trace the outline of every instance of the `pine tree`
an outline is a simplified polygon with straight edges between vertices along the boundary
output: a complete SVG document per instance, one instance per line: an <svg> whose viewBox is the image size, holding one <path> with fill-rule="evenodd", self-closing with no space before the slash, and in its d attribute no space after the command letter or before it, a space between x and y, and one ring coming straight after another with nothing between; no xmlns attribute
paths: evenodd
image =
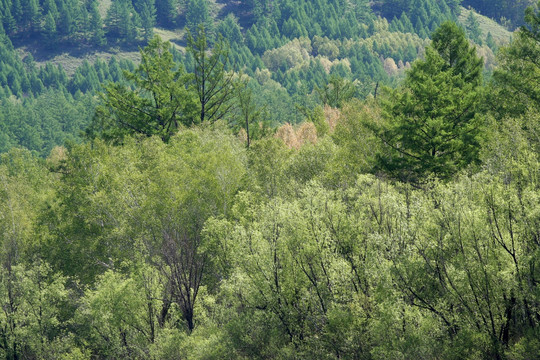
<svg viewBox="0 0 540 360"><path fill-rule="evenodd" d="M212 37L214 26L213 20L210 11L208 0L187 0L186 21L187 27L192 34L196 34L199 25L203 25L205 29L206 34Z"/></svg>
<svg viewBox="0 0 540 360"><path fill-rule="evenodd" d="M17 29L17 24L15 18L13 17L11 12L9 8L6 8L2 19L3 27L6 33L9 35L13 34Z"/></svg>
<svg viewBox="0 0 540 360"><path fill-rule="evenodd" d="M40 29L40 19L41 13L38 0L29 0L22 3L26 6L23 7L23 14L26 24L30 25L30 30L37 33Z"/></svg>
<svg viewBox="0 0 540 360"><path fill-rule="evenodd" d="M23 8L21 4L21 0L13 0L12 4L12 8L11 12L16 22L19 27L23 26L22 21L23 23Z"/></svg>
<svg viewBox="0 0 540 360"><path fill-rule="evenodd" d="M106 23L107 36L114 38L118 38L120 35L120 25L121 21L120 12L120 1L113 1L107 12Z"/></svg>
<svg viewBox="0 0 540 360"><path fill-rule="evenodd" d="M45 0L45 2L43 4L43 8L44 12L49 13L51 13L55 21L56 21L59 15L58 10L58 9L54 0Z"/></svg>
<svg viewBox="0 0 540 360"><path fill-rule="evenodd" d="M195 36L188 32L188 42L187 50L192 56L194 60L194 87L199 100L199 123L214 122L223 118L233 106L234 88L234 72L227 73L226 71L229 61L229 46L221 36L217 41L212 49L211 54L208 54L209 46L204 26L200 25Z"/></svg>
<svg viewBox="0 0 540 360"><path fill-rule="evenodd" d="M224 20L220 22L217 28L217 32L223 36L231 44L237 44L239 45L243 43L243 39L240 27L238 23L238 19L231 13L226 16Z"/></svg>
<svg viewBox="0 0 540 360"><path fill-rule="evenodd" d="M158 22L161 26L168 27L172 26L175 22L177 15L177 0L155 0L156 13L156 17Z"/></svg>
<svg viewBox="0 0 540 360"><path fill-rule="evenodd" d="M101 95L103 104L97 109L94 122L86 134L91 137L99 136L114 142L121 142L124 137L133 134L148 136L157 135L164 141L168 141L179 127L192 124L196 118L196 101L193 93L187 89L191 76L185 73L184 69L173 61L173 56L169 50L170 43L161 41L157 36L141 51L141 62L134 72L124 72L124 76L133 88L117 83L113 83L105 87L105 92Z"/></svg>

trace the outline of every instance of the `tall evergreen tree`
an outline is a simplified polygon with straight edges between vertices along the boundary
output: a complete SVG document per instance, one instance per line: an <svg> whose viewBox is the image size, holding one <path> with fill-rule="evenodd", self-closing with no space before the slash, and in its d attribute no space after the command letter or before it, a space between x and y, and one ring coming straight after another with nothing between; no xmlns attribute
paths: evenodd
<svg viewBox="0 0 540 360"><path fill-rule="evenodd" d="M136 9L140 16L143 32L144 40L147 41L153 37L153 29L156 23L156 17L155 0L138 0L136 3Z"/></svg>
<svg viewBox="0 0 540 360"><path fill-rule="evenodd" d="M56 35L56 22L52 13L48 12L45 18L44 28L43 29L43 33L48 42L52 43L55 39Z"/></svg>
<svg viewBox="0 0 540 360"><path fill-rule="evenodd" d="M161 26L168 27L172 26L175 22L177 15L178 17L177 9L177 5L178 5L176 0L155 0L156 14L157 21Z"/></svg>
<svg viewBox="0 0 540 360"><path fill-rule="evenodd" d="M401 88L391 91L388 99L383 102L383 112L386 123L381 127L374 127L385 145L387 152L379 154L379 167L392 177L406 182L419 183L431 175L445 179L469 164L478 161L479 139L482 120L480 112L480 93L482 60L476 56L475 49L468 44L463 31L455 23L445 22L432 36L433 42L426 50L425 60L417 60L408 74L404 84Z"/></svg>
<svg viewBox="0 0 540 360"><path fill-rule="evenodd" d="M214 26L213 18L212 18L210 10L210 6L208 0L187 0L187 9L185 14L186 18L186 23L187 27L192 34L197 34L199 25L203 25L205 29L206 36L211 36L213 34Z"/></svg>

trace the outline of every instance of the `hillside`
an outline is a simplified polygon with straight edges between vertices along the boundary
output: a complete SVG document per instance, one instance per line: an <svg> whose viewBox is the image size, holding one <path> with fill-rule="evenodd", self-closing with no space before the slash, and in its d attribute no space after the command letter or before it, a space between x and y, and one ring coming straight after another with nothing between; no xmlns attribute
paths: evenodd
<svg viewBox="0 0 540 360"><path fill-rule="evenodd" d="M378 360L397 359L484 360L540 360L540 8L527 7L524 27L512 33L454 0L246 0L216 3L205 0L1 0L0 45L0 358L8 360L223 360ZM496 0L497 12L510 2Z"/></svg>
<svg viewBox="0 0 540 360"><path fill-rule="evenodd" d="M482 15L472 9L467 9L462 7L459 15L458 20L463 26L467 26L467 20L472 12L478 20L479 25L482 35L482 40L486 42L487 34L491 33L498 47L505 45L509 43L512 37L512 33L506 28L502 25L492 19Z"/></svg>
<svg viewBox="0 0 540 360"><path fill-rule="evenodd" d="M429 34L444 20L458 20L467 29L470 11L458 6L454 0L437 1L419 0L412 5L405 1L389 0L372 3L365 0L344 1L322 0L314 2L281 0L275 3L268 0L221 1L192 0L175 3L171 0L140 0L111 2L107 0L86 1L84 5L68 0L39 0L36 8L30 0L24 0L20 5L15 0L4 2L0 10L4 30L15 50L5 41L6 55L0 78L0 98L38 98L46 91L61 91L68 104L71 96L87 97L90 104L94 93L104 82L121 79L121 69L131 69L140 59L139 51L154 34L171 43L177 51L175 58L183 63L188 71L192 71L190 60L183 58L186 43L185 28L193 30L201 22L213 33L223 35L231 45L231 60L235 67L259 82L260 89L255 96L266 92L272 96L258 97L257 102L282 103L283 111L269 113L271 125L300 122L303 116L297 110L299 102L313 107L317 101L314 89L326 86L332 76L341 77L357 83L357 97L363 98L373 93L378 83L394 86L403 78L404 72L419 55L423 54ZM81 128L57 124L71 119L57 119L54 126L75 132L52 136L37 135L27 138L26 132L10 128L19 121L10 118L15 112L5 110L4 130L9 144L22 144L44 156L57 144L44 139L79 139ZM477 16L479 24L479 51L485 59L486 69L490 72L496 63L494 53L496 48L507 43L510 33L495 22L483 16ZM43 120L30 114L24 123L37 124ZM88 117L72 120L78 124L88 124ZM19 106L12 101L4 107ZM263 82L268 76L273 82ZM493 41L487 41L490 33Z"/></svg>

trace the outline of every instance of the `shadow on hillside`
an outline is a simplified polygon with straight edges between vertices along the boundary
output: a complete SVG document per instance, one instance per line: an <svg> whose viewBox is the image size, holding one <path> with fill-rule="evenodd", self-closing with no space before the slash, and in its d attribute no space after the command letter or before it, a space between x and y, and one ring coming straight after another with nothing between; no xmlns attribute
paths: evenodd
<svg viewBox="0 0 540 360"><path fill-rule="evenodd" d="M216 3L222 6L218 15L220 19L224 18L227 14L232 13L237 17L240 25L243 29L247 30L253 25L254 21L252 12L244 6L242 4L240 0L231 0L233 1L225 0L217 0Z"/></svg>

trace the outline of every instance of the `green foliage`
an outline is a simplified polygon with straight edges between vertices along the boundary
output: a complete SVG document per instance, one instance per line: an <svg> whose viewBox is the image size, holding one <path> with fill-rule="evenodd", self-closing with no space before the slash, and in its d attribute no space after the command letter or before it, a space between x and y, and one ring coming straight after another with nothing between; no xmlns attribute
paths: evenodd
<svg viewBox="0 0 540 360"><path fill-rule="evenodd" d="M198 101L200 115L198 121L200 123L208 122L212 123L221 119L230 111L234 104L232 100L234 96L234 77L232 72L227 73L226 69L229 65L229 46L221 36L215 43L210 54L208 53L209 47L208 29L201 24L194 35L188 33L188 43L187 50L193 58L194 62L193 77L193 85Z"/></svg>
<svg viewBox="0 0 540 360"><path fill-rule="evenodd" d="M109 147L99 140L90 145L78 146L71 149L69 158L62 166L64 174L58 202L51 209L46 223L54 230L44 251L57 269L86 283L92 283L95 277L109 269L118 267L128 259L141 257L158 270L163 287L159 296L165 305L159 304L165 310L155 310L156 321L162 324L169 319L168 310L175 304L171 312L191 331L197 323L197 315L194 310L201 281L213 283L211 248L205 248L200 233L207 217L225 215L231 210L233 197L243 180L245 169L244 147L221 127L203 130L185 130L172 137L167 145L155 137L139 141L129 140L122 147Z"/></svg>
<svg viewBox="0 0 540 360"><path fill-rule="evenodd" d="M476 56L475 49L469 46L462 30L452 23L444 23L433 35L432 45L426 49L426 59L416 61L408 74L403 87L390 92L383 104L385 123L375 127L388 152L379 155L379 166L392 177L407 182L417 183L431 175L446 179L469 164L478 162L479 138L482 121L479 113L482 60Z"/></svg>
<svg viewBox="0 0 540 360"><path fill-rule="evenodd" d="M208 35L213 33L214 26L213 21L211 14L209 0L188 0L186 4L187 8L185 14L187 27L192 34L198 34L198 27L202 25L205 29Z"/></svg>
<svg viewBox="0 0 540 360"><path fill-rule="evenodd" d="M132 72L124 72L125 79L133 84L134 90L120 83L109 84L102 95L102 105L97 109L95 118L88 136L93 137L99 135L108 140L119 142L128 134L138 134L146 136L156 135L167 141L182 126L188 126L195 122L196 103L192 93L187 88L191 78L184 70L175 63L169 49L170 43L161 41L160 37L155 37L141 52L141 64Z"/></svg>
<svg viewBox="0 0 540 360"><path fill-rule="evenodd" d="M154 334L157 321L152 311L158 307L158 298L157 281L149 283L143 283L141 277L127 277L119 273L108 271L98 278L95 285L95 290L88 290L81 300L82 304L76 319L78 323L83 324L87 328L86 341L94 347L92 351L106 357L125 357L131 359L145 359L150 345L154 340ZM145 268L145 278L149 279L156 276L151 268Z"/></svg>
<svg viewBox="0 0 540 360"><path fill-rule="evenodd" d="M540 85L538 79L538 74L540 74L540 67L538 63L538 59L540 55L540 13L529 6L526 12L525 20L527 21L527 26L522 27L517 33L515 38L509 46L500 50L500 66L494 74L494 78L496 86L494 100L493 104L496 111L502 116L509 115L524 114L530 108L539 109L540 99Z"/></svg>
<svg viewBox="0 0 540 360"><path fill-rule="evenodd" d="M511 359L535 359L539 353L540 185L540 112L537 93L539 13L533 8L527 11L528 26L517 33L514 42L500 53L500 67L488 88L482 81L482 63L458 26L445 22L429 42L422 38L448 14L456 14L458 1L386 1L370 4L376 10L395 11L392 22L374 18L367 1L292 1L242 0L242 11L217 23L231 47L221 38L210 40L203 27L189 39L185 55L156 38L142 52L138 67L125 61L84 61L76 70L47 63L38 68L32 55L21 59L5 35L0 43L0 152L0 211L0 356L7 359ZM31 37L57 26L54 41L94 41L104 47L102 29L97 1L0 1L1 29L21 40L22 28ZM132 31L131 44L153 28L153 6L161 27L183 21L186 1L126 1L111 5L108 13L132 22L116 23L117 31ZM95 93L109 80L88 141L79 145L78 132L94 113ZM378 83L398 85L381 96ZM274 132L266 123L290 122ZM486 91L491 92L488 107L482 105ZM319 90L322 102L339 108L317 104ZM43 16L36 28L36 11ZM302 34L310 38L287 39ZM109 32L108 43L117 41ZM486 46L478 51L491 55Z"/></svg>

